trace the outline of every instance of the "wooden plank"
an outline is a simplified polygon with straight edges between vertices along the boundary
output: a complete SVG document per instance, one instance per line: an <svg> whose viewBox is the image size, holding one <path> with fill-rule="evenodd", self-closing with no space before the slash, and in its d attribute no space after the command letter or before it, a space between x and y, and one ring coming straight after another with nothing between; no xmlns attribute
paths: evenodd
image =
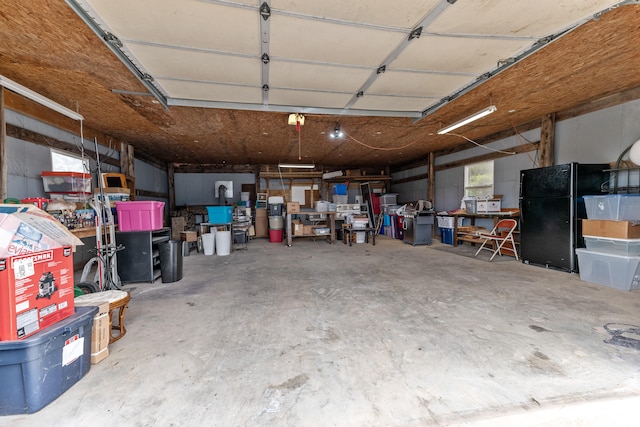
<svg viewBox="0 0 640 427"><path fill-rule="evenodd" d="M540 135L540 167L552 166L554 163L554 141L555 119L555 114L551 113L544 116L542 119Z"/></svg>
<svg viewBox="0 0 640 427"><path fill-rule="evenodd" d="M465 166L466 165L510 156L511 154L496 152L492 152L487 154L447 163L435 167L435 171L439 171L457 167ZM503 149L503 151L509 151L516 154L519 154L537 150L539 146L539 142L530 143L521 145L514 147Z"/></svg>
<svg viewBox="0 0 640 427"><path fill-rule="evenodd" d="M430 178L428 178L428 186L427 199L433 203L435 199L435 155L432 151L429 154L429 163L428 167L429 171L428 174Z"/></svg>
<svg viewBox="0 0 640 427"><path fill-rule="evenodd" d="M8 167L6 133L4 98L5 91L4 87L0 86L0 202L4 201L8 196Z"/></svg>
<svg viewBox="0 0 640 427"><path fill-rule="evenodd" d="M10 124L6 124L6 132L7 136L40 145L79 155L80 151L76 145L62 141L28 130ZM118 167L120 167L120 161L112 158L111 157L101 156L102 163L104 163ZM88 149L84 149L85 156L90 157L95 159L96 155L95 151Z"/></svg>
<svg viewBox="0 0 640 427"><path fill-rule="evenodd" d="M134 177L135 175L134 147L131 145L126 143L122 143L120 153L120 172L126 176Z"/></svg>
<svg viewBox="0 0 640 427"><path fill-rule="evenodd" d="M169 198L169 194L167 193L153 191L137 189L136 188L135 192L137 196L149 197L167 199Z"/></svg>
<svg viewBox="0 0 640 427"><path fill-rule="evenodd" d="M169 197L169 212L173 212L175 209L175 187L174 172L173 163L169 163L167 170L168 185Z"/></svg>
<svg viewBox="0 0 640 427"><path fill-rule="evenodd" d="M212 164L173 163L174 173L233 173L231 174L240 173L255 174L255 167L248 165L234 165Z"/></svg>

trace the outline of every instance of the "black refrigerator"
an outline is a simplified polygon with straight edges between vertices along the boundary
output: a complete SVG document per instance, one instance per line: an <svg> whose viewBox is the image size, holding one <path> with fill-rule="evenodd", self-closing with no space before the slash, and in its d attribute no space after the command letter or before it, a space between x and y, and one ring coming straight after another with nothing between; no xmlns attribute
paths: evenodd
<svg viewBox="0 0 640 427"><path fill-rule="evenodd" d="M603 194L608 184L608 174L603 171L610 166L604 164L587 164L571 163L560 165L520 171L520 246L522 262L572 272L578 272L576 248L584 247L581 220L586 218L586 213L583 196Z"/></svg>

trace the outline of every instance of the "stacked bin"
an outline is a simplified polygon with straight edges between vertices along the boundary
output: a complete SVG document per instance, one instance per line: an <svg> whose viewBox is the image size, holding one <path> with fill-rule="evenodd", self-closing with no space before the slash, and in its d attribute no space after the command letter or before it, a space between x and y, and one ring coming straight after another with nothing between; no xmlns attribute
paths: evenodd
<svg viewBox="0 0 640 427"><path fill-rule="evenodd" d="M283 212L283 203L275 203L273 204L269 204L269 238L270 242L283 242L283 231L284 227Z"/></svg>
<svg viewBox="0 0 640 427"><path fill-rule="evenodd" d="M588 219L583 221L583 232L586 248L575 249L578 257L580 278L585 281L610 287L621 290L640 289L640 226L634 225L636 221L640 221L640 195L603 195L601 196L584 196Z"/></svg>
<svg viewBox="0 0 640 427"><path fill-rule="evenodd" d="M441 243L450 245L454 245L454 222L456 219L456 217L450 216L437 216L437 223L440 230L441 236ZM458 227L462 226L464 218L460 217L458 220Z"/></svg>

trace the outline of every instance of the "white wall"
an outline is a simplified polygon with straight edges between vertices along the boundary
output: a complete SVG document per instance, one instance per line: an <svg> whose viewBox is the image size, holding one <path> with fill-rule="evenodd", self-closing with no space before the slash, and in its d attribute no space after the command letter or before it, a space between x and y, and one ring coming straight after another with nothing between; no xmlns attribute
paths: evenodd
<svg viewBox="0 0 640 427"><path fill-rule="evenodd" d="M392 184L390 193L398 193L398 202L402 203L420 200L427 200L428 192L428 182L427 178L398 184ZM428 173L428 169L427 165L412 169L398 172L391 174L392 180L397 180L409 177Z"/></svg>
<svg viewBox="0 0 640 427"><path fill-rule="evenodd" d="M49 197L44 191L41 175L42 171L48 171L52 170L50 148L45 146L24 141L7 136L8 178L8 197L19 199L34 197ZM80 155L80 137L9 109L5 109L5 119L8 124L27 129L45 136L76 145L78 149L72 154ZM107 155L117 160L119 160L119 152L99 145L100 155L104 161ZM96 160L90 157L90 164L93 188L97 186L96 171ZM102 172L118 172L120 168L101 163ZM84 139L84 150L96 151L94 142ZM78 134L80 131L80 122L78 122Z"/></svg>
<svg viewBox="0 0 640 427"><path fill-rule="evenodd" d="M235 203L240 201L240 195L243 184L255 184L255 174L220 174L208 173L178 174L174 174L175 202L176 206L199 205L218 205L218 199L215 198L215 192L214 185L215 181L232 181L234 195L232 199L226 201L229 203Z"/></svg>
<svg viewBox="0 0 640 427"><path fill-rule="evenodd" d="M640 138L640 100L627 103L556 123L554 152L555 164L574 162L585 163L613 163L624 149ZM494 166L494 194L503 194L503 207L517 207L518 203L520 170L538 167L537 151L496 159ZM439 211L460 208L460 202L464 194L464 166L440 171L435 174L435 208ZM486 154L487 150L479 147L475 147L468 150L436 158L436 165ZM508 151L509 147L527 142L514 136L487 145L487 147ZM540 128L522 134L528 141L539 141Z"/></svg>

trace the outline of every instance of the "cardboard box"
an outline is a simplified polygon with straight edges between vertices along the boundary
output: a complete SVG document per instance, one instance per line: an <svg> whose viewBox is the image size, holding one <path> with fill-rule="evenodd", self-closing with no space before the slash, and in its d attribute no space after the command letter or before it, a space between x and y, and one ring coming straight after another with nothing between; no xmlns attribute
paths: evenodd
<svg viewBox="0 0 640 427"><path fill-rule="evenodd" d="M313 226L311 225L303 225L303 235L313 235Z"/></svg>
<svg viewBox="0 0 640 427"><path fill-rule="evenodd" d="M256 208L255 210L255 214L256 218L267 217L268 217L268 209L262 208Z"/></svg>
<svg viewBox="0 0 640 427"><path fill-rule="evenodd" d="M71 247L64 247L9 257L0 258L0 341L24 339L74 314L74 278L73 259Z"/></svg>
<svg viewBox="0 0 640 427"><path fill-rule="evenodd" d="M109 311L110 303L107 301L83 301L81 299L77 301L76 306L98 306L98 312L94 315L93 322L91 340L91 357L90 355L91 364L96 364L105 359L109 354L108 346L110 339L110 309Z"/></svg>
<svg viewBox="0 0 640 427"><path fill-rule="evenodd" d="M582 222L582 234L586 236L606 237L610 238L631 239L640 238L640 223L628 221L600 220L590 220L584 219Z"/></svg>
<svg viewBox="0 0 640 427"><path fill-rule="evenodd" d="M22 255L58 248L70 247L75 251L75 245L83 245L82 241L73 234L53 216L31 204L0 204L0 258Z"/></svg>
<svg viewBox="0 0 640 427"><path fill-rule="evenodd" d="M304 235L304 227L302 223L299 219L297 219L291 221L292 233L294 236L300 236Z"/></svg>
<svg viewBox="0 0 640 427"><path fill-rule="evenodd" d="M185 230L186 225L186 221L185 217L171 217L171 240L181 240L181 232Z"/></svg>
<svg viewBox="0 0 640 427"><path fill-rule="evenodd" d="M286 205L286 209L287 213L300 213L300 203L298 202L288 202Z"/></svg>
<svg viewBox="0 0 640 427"><path fill-rule="evenodd" d="M180 240L188 242L196 242L197 240L197 232L193 231L182 231L180 234Z"/></svg>
<svg viewBox="0 0 640 427"><path fill-rule="evenodd" d="M265 216L257 216L255 220L255 237L268 237L269 235L268 222L268 218L265 214ZM259 211L268 211L265 209L257 209L257 213Z"/></svg>

